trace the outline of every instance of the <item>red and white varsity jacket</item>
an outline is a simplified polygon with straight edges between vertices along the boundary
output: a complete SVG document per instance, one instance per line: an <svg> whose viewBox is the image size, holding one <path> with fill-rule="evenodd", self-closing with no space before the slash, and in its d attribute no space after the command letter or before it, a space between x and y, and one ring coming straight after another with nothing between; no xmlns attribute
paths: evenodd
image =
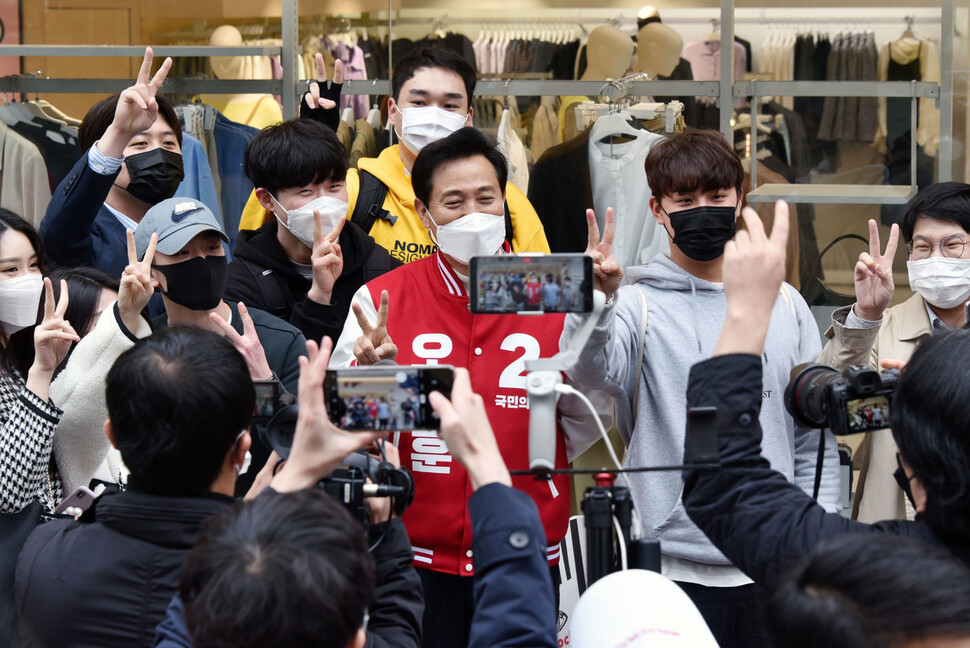
<svg viewBox="0 0 970 648"><path fill-rule="evenodd" d="M473 315L468 308L469 299L462 281L438 253L396 269L364 285L354 297L373 322L383 289L389 292L388 332L399 350L396 361L401 364L448 364L469 369L473 390L482 396L500 450L509 470L528 469L529 414L524 361L558 354L564 316ZM403 518L414 549L416 567L465 576L474 575L470 516L466 504L473 490L464 468L449 454L445 444L435 431L402 432L399 442L401 461L415 476L415 500ZM551 565L559 564L559 543L566 533L571 504L569 479L559 474L550 481L513 475L513 485L534 498L547 536L547 554ZM361 331L352 310L331 359L331 366L343 366L353 362L353 347ZM556 468L567 466L562 429L557 429Z"/></svg>

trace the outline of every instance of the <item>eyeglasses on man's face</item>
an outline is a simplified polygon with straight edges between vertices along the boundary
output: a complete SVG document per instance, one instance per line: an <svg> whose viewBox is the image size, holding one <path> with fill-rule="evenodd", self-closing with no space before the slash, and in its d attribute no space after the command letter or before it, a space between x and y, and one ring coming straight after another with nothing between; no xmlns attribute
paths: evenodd
<svg viewBox="0 0 970 648"><path fill-rule="evenodd" d="M916 237L908 246L910 255L913 260L921 260L929 258L933 253L934 248L938 247L942 256L948 258L962 258L967 243L961 234L953 234L942 239L938 244L921 237Z"/></svg>

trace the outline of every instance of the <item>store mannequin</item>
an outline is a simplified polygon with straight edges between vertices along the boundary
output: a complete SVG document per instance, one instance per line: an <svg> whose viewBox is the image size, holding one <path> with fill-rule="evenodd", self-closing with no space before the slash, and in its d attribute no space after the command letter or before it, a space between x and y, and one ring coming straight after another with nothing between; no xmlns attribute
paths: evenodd
<svg viewBox="0 0 970 648"><path fill-rule="evenodd" d="M601 26L591 30L586 46L587 66L580 79L584 81L602 81L616 79L623 76L630 64L634 51L634 44L631 38L619 29L611 26ZM571 139L581 130L577 126L574 108L578 104L591 99L586 96L562 96L559 114L560 136L562 142Z"/></svg>
<svg viewBox="0 0 970 648"><path fill-rule="evenodd" d="M222 94L203 96L204 102L214 106L230 120L252 126L259 129L281 122L283 118L280 104L269 94L243 94L235 95ZM214 74L218 79L247 79L262 78L254 73L252 57L238 56L214 56L209 58ZM210 45L224 47L239 47L244 46L242 35L236 27L231 25L217 27L210 38Z"/></svg>
<svg viewBox="0 0 970 648"><path fill-rule="evenodd" d="M673 29L658 22L645 24L639 31L638 36L636 71L648 73L652 78L658 75L669 76L677 67L684 44L683 38Z"/></svg>
<svg viewBox="0 0 970 648"><path fill-rule="evenodd" d="M645 5L638 11L637 18L638 29L643 27L646 24L654 22L662 22L656 7L651 5Z"/></svg>
<svg viewBox="0 0 970 648"><path fill-rule="evenodd" d="M626 71L634 49L633 40L626 34L613 26L601 26L592 30L589 36L586 49L587 53L587 67L580 79L584 81L610 80L622 77Z"/></svg>

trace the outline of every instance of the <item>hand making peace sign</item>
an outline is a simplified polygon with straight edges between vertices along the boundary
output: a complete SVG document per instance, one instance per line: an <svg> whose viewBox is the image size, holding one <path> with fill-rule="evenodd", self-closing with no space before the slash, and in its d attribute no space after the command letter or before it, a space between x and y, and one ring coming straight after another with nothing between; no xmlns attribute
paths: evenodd
<svg viewBox="0 0 970 648"><path fill-rule="evenodd" d="M623 270L613 256L612 247L615 230L615 218L613 208L607 208L606 212L603 235L601 239L594 211L589 208L586 213L588 228L588 245L585 253L593 258L594 286L605 293L608 300L619 287L623 277Z"/></svg>
<svg viewBox="0 0 970 648"><path fill-rule="evenodd" d="M329 232L324 234L321 215L314 209L314 230L313 234L314 242L311 258L313 273L312 284L308 296L312 301L326 305L331 303L333 288L343 269L343 258L341 248L338 242L340 234L347 220L342 217L335 227Z"/></svg>
<svg viewBox="0 0 970 648"><path fill-rule="evenodd" d="M364 313L361 306L356 302L351 305L363 334L357 339L354 349L354 354L360 365L370 365L384 359L394 360L399 352L388 333L386 328L389 306L389 295L386 290L382 292L376 323L372 325Z"/></svg>
<svg viewBox="0 0 970 648"><path fill-rule="evenodd" d="M239 302L237 306L244 332L241 336L231 325L216 312L211 312L209 316L211 320L233 344L245 360L252 380L269 380L273 378L273 373L266 358L265 353L251 317L244 303Z"/></svg>
<svg viewBox="0 0 970 648"><path fill-rule="evenodd" d="M153 58L152 48L147 47L135 84L122 92L117 104L113 120L99 142L98 149L108 157L122 157L125 149L132 137L149 129L155 122L158 116L158 107L156 96L172 66L172 59L167 57L153 78L149 79Z"/></svg>
<svg viewBox="0 0 970 648"><path fill-rule="evenodd" d="M52 283L49 278L44 278L44 318L36 327L34 333L35 359L29 373L39 372L51 375L70 350L71 344L81 339L68 321L64 317L69 302L67 281L60 281L60 297L55 306L55 301Z"/></svg>
<svg viewBox="0 0 970 648"><path fill-rule="evenodd" d="M156 282L151 276L151 268L158 238L157 233L153 233L142 261L138 260L134 234L131 229L126 229L128 264L123 272L118 293L118 303L119 313L126 327L132 332L136 331L141 311L146 307L154 292L154 286Z"/></svg>
<svg viewBox="0 0 970 648"><path fill-rule="evenodd" d="M871 218L868 222L870 251L861 253L854 270L854 277L856 296L855 314L862 319L873 321L879 320L892 299L894 291L894 283L892 271L893 260L896 252L899 234L898 225L893 224L884 254L880 254L880 240L877 223Z"/></svg>
<svg viewBox="0 0 970 648"><path fill-rule="evenodd" d="M335 97L339 98L340 92L339 87L343 80L342 60L336 59L334 66L334 77L332 86L325 86L324 97L321 97L321 88L327 81L327 75L323 55L317 52L315 58L317 73L317 82L308 82L308 89L303 98L307 105L312 109L320 108L329 110L336 107ZM335 93L332 90L334 86L338 86Z"/></svg>

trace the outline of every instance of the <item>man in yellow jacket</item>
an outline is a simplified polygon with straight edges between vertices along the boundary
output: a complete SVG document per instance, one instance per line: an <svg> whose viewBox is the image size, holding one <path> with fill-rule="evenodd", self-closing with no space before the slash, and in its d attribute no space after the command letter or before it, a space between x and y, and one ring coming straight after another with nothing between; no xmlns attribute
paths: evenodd
<svg viewBox="0 0 970 648"><path fill-rule="evenodd" d="M376 158L364 158L359 161L359 170L349 170L346 179L348 198L348 219L360 225L395 258L407 263L434 254L437 248L416 212L410 172L418 152L426 145L472 123L473 111L470 102L476 82L474 69L458 53L442 48L422 48L409 53L394 66L392 78L392 95L388 103L389 118L401 143L387 148ZM506 190L507 237L514 252L550 252L540 219L523 192L509 183ZM255 229L272 216L271 205L262 205L253 194L242 215L240 229ZM366 200L376 194L367 188L377 184L387 188L379 210L376 205L357 204L363 192Z"/></svg>

